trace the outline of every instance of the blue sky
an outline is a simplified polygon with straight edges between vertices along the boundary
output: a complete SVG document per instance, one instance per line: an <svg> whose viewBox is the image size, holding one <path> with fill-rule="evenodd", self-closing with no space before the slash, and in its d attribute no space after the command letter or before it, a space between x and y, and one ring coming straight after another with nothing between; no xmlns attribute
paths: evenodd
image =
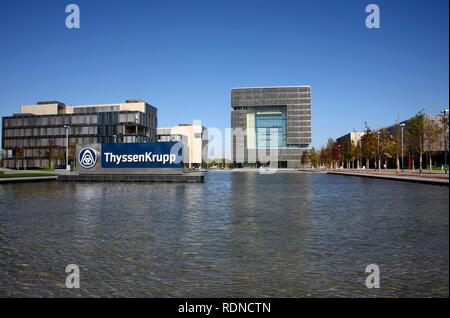
<svg viewBox="0 0 450 318"><path fill-rule="evenodd" d="M373 127L393 124L398 116L403 120L423 109L430 113L438 113L449 102L449 67L448 0L405 1L351 0L289 1L223 0L195 1L161 1L45 0L35 1L1 0L0 5L0 117L18 112L20 104L30 104L40 100L60 100L70 105L121 102L128 98L143 98L158 108L159 126L166 126L201 118L205 126L223 129L230 126L230 88L244 86L312 85L313 145L319 147L330 137L337 137L350 131L363 129L365 120ZM79 4L81 12L81 29L71 31L65 27L65 7L70 3ZM365 6L370 3L379 4L381 11L381 29L365 28Z"/></svg>

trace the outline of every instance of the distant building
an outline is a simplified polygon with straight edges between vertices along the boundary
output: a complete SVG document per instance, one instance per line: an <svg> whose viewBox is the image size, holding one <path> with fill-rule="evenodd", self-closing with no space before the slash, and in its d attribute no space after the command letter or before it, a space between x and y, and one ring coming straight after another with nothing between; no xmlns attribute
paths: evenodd
<svg viewBox="0 0 450 318"><path fill-rule="evenodd" d="M235 167L257 167L262 164L260 154L271 149L276 149L277 155L277 164L279 168L300 168L302 154L310 148L311 140L311 86L293 86L291 87L272 87L234 88L231 92L231 125L233 130L232 149L232 157ZM245 135L242 139L234 134L239 130L243 130Z"/></svg>
<svg viewBox="0 0 450 318"><path fill-rule="evenodd" d="M336 140L339 144L343 145L347 145L351 143L353 146L357 146L365 132L351 132L338 138Z"/></svg>
<svg viewBox="0 0 450 318"><path fill-rule="evenodd" d="M447 151L448 149L448 124L444 125L443 120L449 120L440 114L438 115L426 115L426 119L433 121L437 125L443 128L445 126L446 130L446 133L443 132L441 136L432 141L428 140L425 135L424 145L426 150L430 149L435 152L444 152L446 148L445 145L447 145ZM404 131L405 139L407 139L408 124L411 118L406 120L390 126L385 128L390 132L392 136L397 137L399 140L400 136L401 129L400 125L404 125Z"/></svg>
<svg viewBox="0 0 450 318"><path fill-rule="evenodd" d="M10 168L19 167L28 167L32 168L65 165L66 132L68 131L70 151L74 152L75 144L149 142L156 141L157 109L144 101L138 100L128 100L124 103L95 105L69 106L57 101L39 102L34 105L27 105L21 106L21 113L2 118L2 147L6 150L12 150L12 157L5 159L5 166Z"/></svg>
<svg viewBox="0 0 450 318"><path fill-rule="evenodd" d="M158 141L182 141L184 146L183 151L184 155L183 156L185 165L191 168L196 167L206 167L208 160L208 133L206 128L201 125L201 122L195 122L192 124L178 124L177 126L157 129L157 135Z"/></svg>

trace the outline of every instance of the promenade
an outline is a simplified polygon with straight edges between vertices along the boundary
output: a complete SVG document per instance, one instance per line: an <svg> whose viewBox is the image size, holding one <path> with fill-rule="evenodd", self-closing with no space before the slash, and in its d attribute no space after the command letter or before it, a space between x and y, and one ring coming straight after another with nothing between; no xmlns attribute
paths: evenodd
<svg viewBox="0 0 450 318"><path fill-rule="evenodd" d="M384 170L380 171L368 170L326 170L325 173L333 175L342 175L358 177L364 177L382 179L409 182L438 185L447 186L449 185L449 181L448 174L441 172L433 172L429 173L428 171L421 174L417 171L413 172L412 171L396 172L396 170Z"/></svg>

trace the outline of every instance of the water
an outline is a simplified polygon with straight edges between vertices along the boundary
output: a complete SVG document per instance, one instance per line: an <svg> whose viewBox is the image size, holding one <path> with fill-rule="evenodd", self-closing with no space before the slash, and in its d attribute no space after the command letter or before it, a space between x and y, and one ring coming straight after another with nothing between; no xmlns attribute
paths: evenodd
<svg viewBox="0 0 450 318"><path fill-rule="evenodd" d="M209 172L204 184L125 183L68 183L56 182L0 185L0 297L29 296L70 297L74 296L141 297L315 297L346 296L369 297L437 296L449 297L449 191L446 187L361 178L302 173L279 173L272 175L261 175L257 172ZM76 263L81 269L81 289L65 289L65 266ZM366 265L376 263L381 269L381 289L365 288Z"/></svg>

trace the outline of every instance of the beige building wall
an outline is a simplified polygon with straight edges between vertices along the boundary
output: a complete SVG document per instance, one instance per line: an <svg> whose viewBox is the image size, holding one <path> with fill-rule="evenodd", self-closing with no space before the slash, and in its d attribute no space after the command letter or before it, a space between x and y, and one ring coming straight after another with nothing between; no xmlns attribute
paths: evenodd
<svg viewBox="0 0 450 318"><path fill-rule="evenodd" d="M25 113L37 115L47 115L58 114L58 108L62 107L55 103L53 104L33 105L22 105L21 108L21 113Z"/></svg>
<svg viewBox="0 0 450 318"><path fill-rule="evenodd" d="M33 114L36 115L45 115L68 114L73 114L75 108L90 108L94 107L96 108L117 106L118 110L125 111L138 111L145 112L145 102L133 102L129 103L107 104L80 105L74 106L53 103L46 104L26 105L21 105L21 113Z"/></svg>
<svg viewBox="0 0 450 318"><path fill-rule="evenodd" d="M360 141L362 137L365 133L366 132L351 132L350 135L351 135L350 138L353 145L356 146Z"/></svg>
<svg viewBox="0 0 450 318"><path fill-rule="evenodd" d="M199 165L206 164L208 160L207 156L208 152L208 138L207 129L201 125L201 121L198 121L193 124L180 124L176 126L172 127L162 128L158 128L157 131L158 139L162 136L167 136L167 132L172 136L173 136L172 140L182 140L185 146L184 150L185 154L185 163L192 167L192 165ZM186 151L189 154L186 157ZM160 141L164 141L163 137ZM203 152L205 157L203 159Z"/></svg>
<svg viewBox="0 0 450 318"><path fill-rule="evenodd" d="M344 145L350 142L351 142L353 146L358 146L356 145L360 142L361 138L365 133L366 132L351 132L347 134L336 139L339 142Z"/></svg>

